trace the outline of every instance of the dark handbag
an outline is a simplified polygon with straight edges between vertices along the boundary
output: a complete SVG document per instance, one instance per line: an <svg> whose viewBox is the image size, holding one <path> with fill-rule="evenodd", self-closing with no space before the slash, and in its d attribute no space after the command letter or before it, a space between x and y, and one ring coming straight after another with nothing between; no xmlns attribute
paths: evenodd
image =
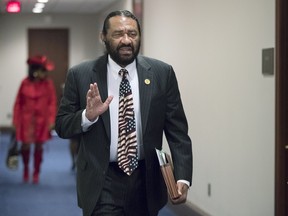
<svg viewBox="0 0 288 216"><path fill-rule="evenodd" d="M8 147L8 152L6 160L6 164L9 169L16 170L18 167L19 160L18 155L19 157L18 143L16 139L16 135L15 132L12 132L10 140L9 149Z"/></svg>

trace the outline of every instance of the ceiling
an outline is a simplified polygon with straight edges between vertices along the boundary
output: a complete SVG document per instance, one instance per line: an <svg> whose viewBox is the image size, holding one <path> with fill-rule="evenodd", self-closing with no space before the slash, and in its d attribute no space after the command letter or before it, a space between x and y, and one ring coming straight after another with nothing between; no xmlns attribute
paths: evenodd
<svg viewBox="0 0 288 216"><path fill-rule="evenodd" d="M49 2L45 4L45 8L43 10L43 14L46 13L75 13L79 14L98 13L103 10L107 8L112 4L120 0L49 0ZM34 6L37 2L37 0L17 0L21 2L21 13L30 14L32 14L32 10ZM0 0L0 13L8 13L5 11L6 3L11 0Z"/></svg>

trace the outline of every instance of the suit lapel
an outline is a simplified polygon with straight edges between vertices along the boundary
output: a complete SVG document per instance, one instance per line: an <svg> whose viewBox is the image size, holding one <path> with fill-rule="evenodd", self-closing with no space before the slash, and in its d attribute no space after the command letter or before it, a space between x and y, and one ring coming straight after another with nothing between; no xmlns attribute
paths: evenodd
<svg viewBox="0 0 288 216"><path fill-rule="evenodd" d="M100 95L101 95L102 101L104 101L106 100L108 96L107 77L107 55L101 57L100 58L96 63L92 73L91 82L92 83L96 82L97 83ZM102 118L107 135L110 141L110 118L109 109L101 115L100 118Z"/></svg>
<svg viewBox="0 0 288 216"><path fill-rule="evenodd" d="M148 115L150 111L151 96L154 84L154 82L151 70L150 69L151 67L140 55L137 59L137 68L139 85L140 105L141 114L142 128L143 137L144 135L146 130Z"/></svg>

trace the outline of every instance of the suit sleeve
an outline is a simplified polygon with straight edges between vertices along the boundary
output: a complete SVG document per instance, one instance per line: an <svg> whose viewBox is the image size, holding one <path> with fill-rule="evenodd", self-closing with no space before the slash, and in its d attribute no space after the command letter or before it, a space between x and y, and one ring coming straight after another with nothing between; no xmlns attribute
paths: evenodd
<svg viewBox="0 0 288 216"><path fill-rule="evenodd" d="M65 84L63 96L60 103L57 115L56 116L55 129L58 135L62 138L71 138L76 136L82 133L81 120L82 113L83 109L80 109L80 97L77 84L74 72L71 68L67 76Z"/></svg>
<svg viewBox="0 0 288 216"><path fill-rule="evenodd" d="M192 159L192 143L190 138L188 134L188 125L186 117L184 111L179 90L177 81L174 70L171 66L170 69L166 91L167 101L165 119L165 125L164 130L165 134L171 153L174 165L174 169L176 180L180 180L181 179L189 181L191 186L192 180L192 168L193 164Z"/></svg>

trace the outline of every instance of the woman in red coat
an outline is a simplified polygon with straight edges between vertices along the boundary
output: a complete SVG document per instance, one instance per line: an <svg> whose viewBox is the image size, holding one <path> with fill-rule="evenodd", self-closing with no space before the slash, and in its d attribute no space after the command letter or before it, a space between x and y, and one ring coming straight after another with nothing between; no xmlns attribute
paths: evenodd
<svg viewBox="0 0 288 216"><path fill-rule="evenodd" d="M35 56L27 60L29 67L29 71L28 76L21 83L14 106L13 119L13 124L16 130L16 140L22 143L21 148L21 152L24 166L23 179L24 183L29 181L29 161L31 144L35 144L34 153L34 162L33 183L37 184L39 181L40 166L42 161L43 147L44 142L51 138L50 132L54 126L57 105L55 88L52 80L47 77L47 71L50 71L54 69L53 63L48 60L46 56Z"/></svg>

